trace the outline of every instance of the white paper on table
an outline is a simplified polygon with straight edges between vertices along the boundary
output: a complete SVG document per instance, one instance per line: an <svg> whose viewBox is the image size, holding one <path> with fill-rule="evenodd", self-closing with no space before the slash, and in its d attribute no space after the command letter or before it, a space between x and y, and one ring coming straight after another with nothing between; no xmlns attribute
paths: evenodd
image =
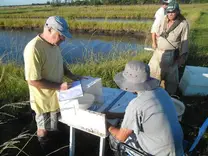
<svg viewBox="0 0 208 156"><path fill-rule="evenodd" d="M81 83L80 81L75 81L72 83L72 87L66 90L62 90L58 91L58 95L59 101L64 101L72 99L83 96L83 92L82 88Z"/></svg>

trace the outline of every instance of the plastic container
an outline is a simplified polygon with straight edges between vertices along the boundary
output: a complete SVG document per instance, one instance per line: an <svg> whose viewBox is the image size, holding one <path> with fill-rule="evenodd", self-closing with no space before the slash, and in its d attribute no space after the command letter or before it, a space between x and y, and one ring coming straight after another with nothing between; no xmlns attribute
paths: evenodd
<svg viewBox="0 0 208 156"><path fill-rule="evenodd" d="M181 121L182 119L182 117L185 111L185 107L184 103L179 100L176 99L172 97L171 98L173 101L174 102L178 117L178 120Z"/></svg>
<svg viewBox="0 0 208 156"><path fill-rule="evenodd" d="M86 94L88 93L85 94L81 97L77 98L78 100L79 105L79 109L84 109L84 110L89 108L94 102L95 100L95 96L91 94Z"/></svg>
<svg viewBox="0 0 208 156"><path fill-rule="evenodd" d="M186 66L185 69L185 70L180 82L179 87L182 92L183 95L185 96L202 95L208 95L208 68L206 67L187 66Z"/></svg>
<svg viewBox="0 0 208 156"><path fill-rule="evenodd" d="M82 79L81 82L82 88L84 93L86 93L91 94L95 96L95 103L99 104L103 104L104 102L102 89L102 85L101 78L96 78L88 77L88 79Z"/></svg>

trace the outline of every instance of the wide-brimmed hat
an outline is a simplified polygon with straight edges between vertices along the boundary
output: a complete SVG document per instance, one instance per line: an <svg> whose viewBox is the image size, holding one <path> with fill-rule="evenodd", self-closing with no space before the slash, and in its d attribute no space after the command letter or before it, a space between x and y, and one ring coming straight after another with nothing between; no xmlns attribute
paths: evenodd
<svg viewBox="0 0 208 156"><path fill-rule="evenodd" d="M57 31L62 35L66 37L67 38L71 38L72 36L69 31L69 28L67 23L64 18L63 18L59 16L50 16L46 21L45 26L46 26L50 28L52 28Z"/></svg>
<svg viewBox="0 0 208 156"><path fill-rule="evenodd" d="M150 77L150 70L148 65L142 62L136 61L130 61L130 62L126 64L124 71L119 73L115 75L114 80L119 87L124 90L132 92L139 91L152 90L158 87L159 85L159 80Z"/></svg>

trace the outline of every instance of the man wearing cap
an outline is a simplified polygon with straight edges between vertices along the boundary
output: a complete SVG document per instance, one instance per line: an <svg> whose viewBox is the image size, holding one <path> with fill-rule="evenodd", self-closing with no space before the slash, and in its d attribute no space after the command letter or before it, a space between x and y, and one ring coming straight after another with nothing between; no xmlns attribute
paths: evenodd
<svg viewBox="0 0 208 156"><path fill-rule="evenodd" d="M175 94L179 82L178 69L183 63L184 65L186 58L187 60L188 52L188 36L189 28L188 24L186 20L180 13L180 11L179 6L177 2L173 1L174 2L169 3L167 8L166 10L167 14L160 23L159 29L157 33L157 42L156 49L149 63L150 68L152 77L156 78L161 81L161 86L165 88L169 94Z"/></svg>
<svg viewBox="0 0 208 156"><path fill-rule="evenodd" d="M126 109L122 123L121 128L117 128L113 126L109 126L110 138L110 143L114 143L119 141L127 143L128 145L132 146L141 152L146 154L158 156L181 156L183 153L183 148L182 144L183 140L183 134L182 129L178 121L176 110L174 106L173 102L167 92L163 89L159 87L159 81L156 79L150 77L150 70L148 65L141 62L136 61L132 61L127 63L123 72L118 73L114 78L114 80L119 87L124 90L138 94L136 98L132 99L128 105ZM106 115L109 119L122 117L122 113L114 113L106 112ZM132 155L136 155L135 153Z"/></svg>
<svg viewBox="0 0 208 156"><path fill-rule="evenodd" d="M151 29L152 39L152 47L155 49L157 47L156 38L156 34L158 31L160 24L161 20L163 19L166 14L166 9L169 3L173 1L171 0L162 0L162 5L156 12L154 18L155 16L155 19Z"/></svg>
<svg viewBox="0 0 208 156"><path fill-rule="evenodd" d="M69 29L66 21L62 17L56 16L50 16L47 20L44 26L43 33L38 35L29 42L26 46L24 50L25 76L28 83L30 96L30 102L32 110L34 110L36 114L35 118L37 125L37 135L40 141L47 140L48 131L52 131L57 130L58 114L59 106L57 97L56 92L58 90L65 90L70 87L70 83L63 82L63 76L65 75L73 80L77 80L82 77L72 74L66 67L63 63L63 61L59 45L67 38L71 38L71 34L69 33Z"/></svg>

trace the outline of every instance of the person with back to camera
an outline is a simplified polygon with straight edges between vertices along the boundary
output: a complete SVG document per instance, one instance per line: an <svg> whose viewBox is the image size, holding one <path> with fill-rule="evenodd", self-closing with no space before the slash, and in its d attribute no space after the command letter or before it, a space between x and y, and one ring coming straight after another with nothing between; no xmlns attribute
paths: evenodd
<svg viewBox="0 0 208 156"><path fill-rule="evenodd" d="M148 65L144 63L137 61L131 61L126 64L124 71L119 73L115 75L114 80L119 87L124 90L137 94L137 97L131 100L126 109L125 113L121 113L105 112L107 119L119 118L123 118L120 128L116 128L108 123L108 129L110 133L110 144L115 151L118 142L124 142L140 151L146 155L165 156L183 156L183 132L177 117L176 109L171 98L167 92L163 88L159 87L159 80L150 77L150 70ZM133 155L137 155L134 152Z"/></svg>
<svg viewBox="0 0 208 156"><path fill-rule="evenodd" d="M69 28L67 23L63 17L57 16L50 16L46 21L43 32L31 40L26 46L24 50L24 56L25 78L28 82L30 97L30 102L32 110L36 112L35 118L37 125L37 135L41 145L46 151L49 146L49 149L51 145L46 145L50 143L49 135L51 131L56 131L57 127L59 112L59 106L56 91L59 90L66 90L71 87L71 83L63 82L63 76L65 75L73 80L79 80L83 77L71 73L64 64L59 45L67 38L71 38L71 34L69 32Z"/></svg>

